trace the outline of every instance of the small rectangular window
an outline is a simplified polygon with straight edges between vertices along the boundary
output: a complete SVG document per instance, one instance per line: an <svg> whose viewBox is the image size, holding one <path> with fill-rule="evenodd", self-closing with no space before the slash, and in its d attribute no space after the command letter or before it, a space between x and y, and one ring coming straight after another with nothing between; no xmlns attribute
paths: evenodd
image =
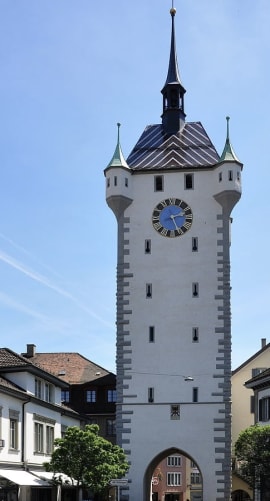
<svg viewBox="0 0 270 501"><path fill-rule="evenodd" d="M111 403L114 402L116 402L117 396L116 389L109 389L107 392L107 401Z"/></svg>
<svg viewBox="0 0 270 501"><path fill-rule="evenodd" d="M222 172L220 172L219 175L219 182L223 181L222 180Z"/></svg>
<svg viewBox="0 0 270 501"><path fill-rule="evenodd" d="M46 426L46 452L47 454L51 454L53 452L54 440L54 427L50 426Z"/></svg>
<svg viewBox="0 0 270 501"><path fill-rule="evenodd" d="M70 402L70 394L69 390L61 390L61 401L64 402L68 402L66 403Z"/></svg>
<svg viewBox="0 0 270 501"><path fill-rule="evenodd" d="M96 401L96 390L87 390L86 393L86 402L89 403L95 403Z"/></svg>
<svg viewBox="0 0 270 501"><path fill-rule="evenodd" d="M167 466L176 467L180 467L181 465L181 457L182 456L178 455L167 456Z"/></svg>
<svg viewBox="0 0 270 501"><path fill-rule="evenodd" d="M115 436L116 434L116 421L113 419L107 419L106 422L106 432L107 436Z"/></svg>
<svg viewBox="0 0 270 501"><path fill-rule="evenodd" d="M148 401L149 403L153 403L154 401L154 389L153 387L149 387L148 390Z"/></svg>
<svg viewBox="0 0 270 501"><path fill-rule="evenodd" d="M237 171L237 181L240 181L241 177L240 171Z"/></svg>
<svg viewBox="0 0 270 501"><path fill-rule="evenodd" d="M192 330L192 341L194 342L198 342L199 340L199 331L198 327L193 327Z"/></svg>
<svg viewBox="0 0 270 501"><path fill-rule="evenodd" d="M185 174L185 189L193 189L193 174Z"/></svg>
<svg viewBox="0 0 270 501"><path fill-rule="evenodd" d="M197 252L198 250L198 237L193 237L192 240L192 252Z"/></svg>
<svg viewBox="0 0 270 501"><path fill-rule="evenodd" d="M193 387L192 401L195 403L198 402L198 389L197 387Z"/></svg>
<svg viewBox="0 0 270 501"><path fill-rule="evenodd" d="M163 176L159 175L154 177L154 183L155 191L163 191L164 187L163 189Z"/></svg>
<svg viewBox="0 0 270 501"><path fill-rule="evenodd" d="M170 486L180 486L181 484L181 473L169 472L167 472L167 485Z"/></svg>
<svg viewBox="0 0 270 501"><path fill-rule="evenodd" d="M128 178L125 178L125 187L128 187Z"/></svg>
<svg viewBox="0 0 270 501"><path fill-rule="evenodd" d="M107 178L107 187L110 187L110 178Z"/></svg>
<svg viewBox="0 0 270 501"><path fill-rule="evenodd" d="M232 181L233 179L233 172L234 171L230 170L228 172L228 177L229 181Z"/></svg>
<svg viewBox="0 0 270 501"><path fill-rule="evenodd" d="M152 343L155 341L155 327L153 326L149 326L149 342Z"/></svg>
<svg viewBox="0 0 270 501"><path fill-rule="evenodd" d="M253 414L255 411L255 398L253 394L250 398L250 412Z"/></svg>
<svg viewBox="0 0 270 501"><path fill-rule="evenodd" d="M194 297L198 297L199 295L199 285L196 281L196 283L193 283L192 286L192 296Z"/></svg>
<svg viewBox="0 0 270 501"><path fill-rule="evenodd" d="M170 416L172 420L180 420L180 405L178 404L172 404L170 410Z"/></svg>
<svg viewBox="0 0 270 501"><path fill-rule="evenodd" d="M18 448L18 420L10 418L10 441L9 445L10 449L17 450Z"/></svg>
<svg viewBox="0 0 270 501"><path fill-rule="evenodd" d="M151 241L150 239L146 239L145 242L145 252L146 254L150 254L151 252Z"/></svg>
<svg viewBox="0 0 270 501"><path fill-rule="evenodd" d="M40 399L44 398L43 397L42 385L42 381L38 379L35 379L35 397L36 397Z"/></svg>
<svg viewBox="0 0 270 501"><path fill-rule="evenodd" d="M39 423L35 423L34 426L34 447L35 447L34 451L37 453L43 453L44 451L44 438L43 436L44 428L43 424Z"/></svg>
<svg viewBox="0 0 270 501"><path fill-rule="evenodd" d="M152 284L146 284L146 296L147 298L151 298L152 296Z"/></svg>
<svg viewBox="0 0 270 501"><path fill-rule="evenodd" d="M117 186L117 176L114 176L114 186Z"/></svg>

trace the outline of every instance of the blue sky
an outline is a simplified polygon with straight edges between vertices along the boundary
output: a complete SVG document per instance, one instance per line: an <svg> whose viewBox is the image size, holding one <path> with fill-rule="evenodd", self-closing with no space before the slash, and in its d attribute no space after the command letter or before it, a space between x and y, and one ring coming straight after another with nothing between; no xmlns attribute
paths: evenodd
<svg viewBox="0 0 270 501"><path fill-rule="evenodd" d="M116 221L106 204L103 170L110 160L116 144L117 122L121 122L121 143L126 158L147 124L160 123L162 103L160 91L167 75L170 38L170 0L104 0L100 2L93 0L1 0L0 5L0 270L0 325L1 345L23 353L27 343L36 343L38 351L76 351L108 369L115 370ZM269 97L270 79L269 64L270 42L269 30L270 0L175 0L177 51L182 82L187 90L185 105L188 121L201 121L219 152L223 149L226 132L226 115L230 115L230 135L235 152L243 163L243 196L233 213L231 260L232 296L233 369L259 349L261 337L269 340L269 240L268 221L270 217L269 190L270 179L269 158Z"/></svg>

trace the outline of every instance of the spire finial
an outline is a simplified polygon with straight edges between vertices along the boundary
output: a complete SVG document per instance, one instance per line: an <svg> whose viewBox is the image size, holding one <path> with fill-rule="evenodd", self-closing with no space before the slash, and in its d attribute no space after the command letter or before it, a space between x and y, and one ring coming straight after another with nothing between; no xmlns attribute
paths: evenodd
<svg viewBox="0 0 270 501"><path fill-rule="evenodd" d="M120 127L121 125L118 121L117 126L118 130L117 131L117 143L114 154L110 162L107 167L107 168L112 167L122 167L129 168L127 163L122 152L121 146L120 143Z"/></svg>
<svg viewBox="0 0 270 501"><path fill-rule="evenodd" d="M172 6L170 10L170 13L172 17L174 17L176 13L176 10L174 6L174 0L172 0Z"/></svg>
<svg viewBox="0 0 270 501"><path fill-rule="evenodd" d="M118 122L117 125L118 129L117 138L117 142L119 145L120 141L120 129L121 123Z"/></svg>
<svg viewBox="0 0 270 501"><path fill-rule="evenodd" d="M230 117L228 116L226 116L227 126L227 139L229 142L229 125Z"/></svg>

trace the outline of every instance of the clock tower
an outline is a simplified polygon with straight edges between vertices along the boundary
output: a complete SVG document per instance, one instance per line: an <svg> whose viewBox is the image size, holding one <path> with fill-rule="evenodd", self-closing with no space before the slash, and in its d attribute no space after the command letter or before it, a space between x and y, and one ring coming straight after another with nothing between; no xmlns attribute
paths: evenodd
<svg viewBox="0 0 270 501"><path fill-rule="evenodd" d="M106 182L106 200L118 221L117 298L117 442L126 452L130 465L127 484L122 491L122 498L131 501L151 501L152 477L156 466L167 456L178 453L196 463L202 476L202 491L200 499L211 501L230 501L231 487L231 380L230 243L231 211L240 198L242 165L234 153L230 140L228 117L226 144L220 157L200 121L187 123L184 102L185 91L179 73L175 43L175 8L170 10L172 26L168 74L162 90L163 110L161 124L147 126L126 161L121 150L119 135L119 123L117 145L111 161L105 170Z"/></svg>

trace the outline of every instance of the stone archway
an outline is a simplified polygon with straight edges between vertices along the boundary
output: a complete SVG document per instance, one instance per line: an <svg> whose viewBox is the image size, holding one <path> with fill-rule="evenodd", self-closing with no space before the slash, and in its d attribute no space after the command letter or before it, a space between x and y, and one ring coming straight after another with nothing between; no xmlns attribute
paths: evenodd
<svg viewBox="0 0 270 501"><path fill-rule="evenodd" d="M201 501L203 488L201 473L199 467L194 459L184 451L176 447L172 447L160 452L150 463L147 468L144 477L144 499L148 501Z"/></svg>
<svg viewBox="0 0 270 501"><path fill-rule="evenodd" d="M239 489L232 493L232 501L250 501L251 499L251 498L247 492L243 490Z"/></svg>

